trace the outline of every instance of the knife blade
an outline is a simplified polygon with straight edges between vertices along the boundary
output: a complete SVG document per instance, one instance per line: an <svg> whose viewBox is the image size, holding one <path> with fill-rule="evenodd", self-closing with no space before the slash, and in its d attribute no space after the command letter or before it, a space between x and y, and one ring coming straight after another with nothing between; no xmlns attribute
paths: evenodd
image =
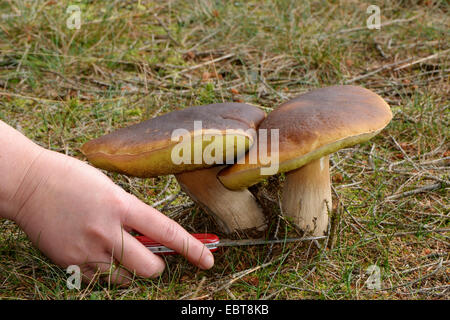
<svg viewBox="0 0 450 320"><path fill-rule="evenodd" d="M201 242L212 252L217 251L219 247L247 246L256 245L276 244L318 240L326 238L326 236L303 237L299 238L270 239L245 239L239 240L223 239L219 239L218 235L206 233L199 233L191 235L193 236ZM154 253L160 255L168 255L177 254L177 252L170 248L163 245L144 236L136 236L137 240L141 242L144 246Z"/></svg>

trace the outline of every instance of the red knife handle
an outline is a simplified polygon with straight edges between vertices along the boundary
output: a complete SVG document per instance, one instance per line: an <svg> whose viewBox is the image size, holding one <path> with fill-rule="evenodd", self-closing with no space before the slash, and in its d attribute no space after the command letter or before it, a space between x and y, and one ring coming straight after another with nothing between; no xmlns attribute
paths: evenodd
<svg viewBox="0 0 450 320"><path fill-rule="evenodd" d="M149 238L145 236L136 236L136 239L140 242L146 247L154 253L160 255L169 255L178 254L177 252L167 247L160 243ZM217 247L214 247L214 244L219 244L219 238L217 235L206 233L200 233L196 234L190 234L204 244L209 248L211 252L217 251Z"/></svg>

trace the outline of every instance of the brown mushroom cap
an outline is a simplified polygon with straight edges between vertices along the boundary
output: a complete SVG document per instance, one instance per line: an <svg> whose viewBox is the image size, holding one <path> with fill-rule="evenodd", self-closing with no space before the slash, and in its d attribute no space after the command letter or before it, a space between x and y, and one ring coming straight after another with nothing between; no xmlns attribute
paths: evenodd
<svg viewBox="0 0 450 320"><path fill-rule="evenodd" d="M265 113L255 106L239 103L221 103L202 106L196 106L172 112L113 132L90 141L83 145L81 150L92 164L105 170L118 172L133 176L144 177L152 177L183 172L211 166L214 164L199 163L195 164L193 160L194 151L191 152L192 158L191 164L174 164L171 157L172 149L180 142L171 140L173 131L177 129L184 129L188 131L191 139L191 143L194 149L194 138L200 135L208 136L220 135L224 141L205 141L200 145L202 152L211 143L223 143L223 151L227 148L226 139L237 137L245 137L245 146L233 146L235 157L243 155L253 143L253 137L244 131L251 129L256 129L258 125L265 117ZM194 131L194 121L202 121L202 130Z"/></svg>
<svg viewBox="0 0 450 320"><path fill-rule="evenodd" d="M299 96L283 104L269 114L258 129L279 129L278 173L287 172L298 168L312 161L346 147L369 140L387 125L393 116L388 105L379 95L362 87L346 85L340 85L314 90ZM218 176L219 180L229 189L234 190L245 188L265 179L260 173L261 163L250 164L248 153L244 164L235 164L221 171ZM268 154L270 154L270 134L268 134Z"/></svg>

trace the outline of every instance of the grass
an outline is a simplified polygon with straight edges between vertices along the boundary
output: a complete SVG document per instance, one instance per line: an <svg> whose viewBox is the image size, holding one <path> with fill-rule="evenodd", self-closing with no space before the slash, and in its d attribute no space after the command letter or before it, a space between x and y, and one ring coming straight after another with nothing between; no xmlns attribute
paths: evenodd
<svg viewBox="0 0 450 320"><path fill-rule="evenodd" d="M390 125L370 142L340 151L331 156L334 222L328 248L323 242L231 248L215 253L216 264L210 271L201 271L178 257L167 257L167 271L156 280L135 279L130 287L122 288L96 282L83 286L80 291L66 289L66 272L49 261L31 245L24 234L10 221L0 220L0 299L176 299L184 297L202 299L449 299L449 206L448 197L449 149L449 7L447 1L377 1L381 11L381 30L365 29L369 1L168 1L19 1L0 1L2 20L0 27L0 119L11 125L42 146L83 159L78 147L88 140L121 127L174 110L196 105L227 101L242 101L258 105L267 112L288 99L309 90L329 85L350 83L363 86L380 94L391 106L394 116ZM174 178L137 179L109 173L115 182L147 203L152 204L174 194L178 196L171 202L165 202L157 207L191 232L218 231L214 221L182 194ZM292 228L281 218L278 197L283 177L277 177L252 189L272 219L268 237L292 235ZM66 8L75 3L81 8L81 29L68 29ZM371 290L365 283L369 276L367 270L372 264L379 268L382 290Z"/></svg>

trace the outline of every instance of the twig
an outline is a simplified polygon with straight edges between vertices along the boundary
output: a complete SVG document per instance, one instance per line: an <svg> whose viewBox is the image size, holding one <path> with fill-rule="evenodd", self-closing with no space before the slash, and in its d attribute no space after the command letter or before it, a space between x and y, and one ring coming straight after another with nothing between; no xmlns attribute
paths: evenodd
<svg viewBox="0 0 450 320"><path fill-rule="evenodd" d="M368 162L370 166L373 169L371 170L375 170L375 166L373 158L376 145L375 143L374 143L371 148L368 159Z"/></svg>
<svg viewBox="0 0 450 320"><path fill-rule="evenodd" d="M402 153L408 162L410 162L417 171L420 171L420 169L412 160L409 156L400 145L392 135L390 135L391 138L396 146Z"/></svg>
<svg viewBox="0 0 450 320"><path fill-rule="evenodd" d="M440 153L439 152L445 144L445 139L437 148L431 151L421 155L417 155L409 158L411 159L409 160L419 159L417 158L422 157L422 159L426 157L432 156L438 153ZM391 163L389 166L389 170L391 170L393 166L395 166L403 163L407 161L409 161L405 159L395 162ZM415 123L418 121L412 121Z"/></svg>
<svg viewBox="0 0 450 320"><path fill-rule="evenodd" d="M396 194L386 197L385 200L392 200L400 198L429 191L435 190L441 188L441 182L439 182L434 184L428 185L423 187L408 191L400 193L401 194Z"/></svg>
<svg viewBox="0 0 450 320"><path fill-rule="evenodd" d="M283 256L280 263L279 264L274 274L272 275L270 280L264 293L264 297L266 296L269 289L272 283L275 278L276 275L279 271L282 264L283 264L287 257L289 253L289 252Z"/></svg>
<svg viewBox="0 0 450 320"><path fill-rule="evenodd" d="M390 69L404 63L409 61L413 59L412 58L408 58L391 64L382 65L384 66L381 67L365 74L358 76L349 80L345 81L346 84L350 83L364 79L380 72L384 70Z"/></svg>
<svg viewBox="0 0 450 320"><path fill-rule="evenodd" d="M268 296L261 298L261 300L268 300L272 298L274 296L282 292L288 288L296 289L298 290L312 292L316 293L318 291L316 291L309 289L305 289L290 285L281 284L282 288L274 293L273 293ZM316 266L314 266L308 273L305 277L299 277L299 280L294 283L297 283L301 281L306 284L308 284L305 280L316 270Z"/></svg>
<svg viewBox="0 0 450 320"><path fill-rule="evenodd" d="M375 43L375 45L376 49L380 52L381 56L386 59L389 58L389 57L390 56L386 55L381 46L379 43Z"/></svg>
<svg viewBox="0 0 450 320"><path fill-rule="evenodd" d="M422 288L417 290L413 292L408 292L404 294L410 294L421 293L429 291L439 290L440 289L444 289L439 295L445 294L444 293L448 290L446 289L450 288L450 284L446 285L444 285L432 287ZM434 293L437 294L439 293Z"/></svg>
<svg viewBox="0 0 450 320"><path fill-rule="evenodd" d="M450 232L450 228L442 228L440 229L426 230L420 229L422 230L409 231L405 232L401 232L390 234L378 234L374 237L370 238L366 238L363 240L368 241L380 237L399 237L414 234L419 232L426 233L433 233Z"/></svg>
<svg viewBox="0 0 450 320"><path fill-rule="evenodd" d="M194 46L189 49L185 50L184 53L191 52L200 45L207 41L208 40L216 35L220 30L218 30L209 35L204 38L196 43Z"/></svg>
<svg viewBox="0 0 450 320"><path fill-rule="evenodd" d="M397 71L411 66L428 60L434 59L450 51L450 49L448 49L434 54L417 60L407 64L394 69L394 71Z"/></svg>
<svg viewBox="0 0 450 320"><path fill-rule="evenodd" d="M152 204L153 207L156 207L168 201L172 200L176 198L178 194L171 194L169 195L163 199Z"/></svg>
<svg viewBox="0 0 450 320"><path fill-rule="evenodd" d="M236 297L229 288L225 288L225 290L227 293L231 298L231 299L236 300L238 299Z"/></svg>
<svg viewBox="0 0 450 320"><path fill-rule="evenodd" d="M375 234L375 233L367 229L359 223L347 209L345 205L342 202L334 186L331 186L333 192L341 205L345 211L358 226L362 229L369 233ZM356 228L355 228L356 230L360 235L362 238L362 235L360 231Z"/></svg>
<svg viewBox="0 0 450 320"><path fill-rule="evenodd" d="M174 176L170 175L167 180L166 184L163 188L158 194L156 197L157 198L158 198L164 194L170 185L172 181L172 177Z"/></svg>
<svg viewBox="0 0 450 320"><path fill-rule="evenodd" d="M406 19L397 19L385 22L385 23L380 24L380 27L383 27L395 24L413 21L421 15L418 15L414 16L414 17ZM352 32L364 30L369 30L366 25L363 27L358 27L354 28L346 29L341 30L334 34L339 34Z"/></svg>
<svg viewBox="0 0 450 320"><path fill-rule="evenodd" d="M195 299L197 296L199 292L203 286L205 282L206 278L207 277L203 276L199 284L196 289L193 293L192 299Z"/></svg>
<svg viewBox="0 0 450 320"><path fill-rule="evenodd" d="M278 215L277 225L275 230L274 239L278 239L277 237L279 229L281 219L281 215L282 214ZM263 260L266 261L270 258L271 253L272 254L274 243L271 243L268 249L268 253L266 254L266 258ZM281 204L280 207L281 209Z"/></svg>
<svg viewBox="0 0 450 320"><path fill-rule="evenodd" d="M228 282L216 289L212 292L201 297L201 298L205 298L209 297L215 293L230 287L232 284L245 276L258 270L266 267L283 258L287 257L288 256L290 252L287 253L273 260L258 266L233 274ZM186 299L192 296L194 294L192 293L185 295L179 299ZM222 283L224 282L222 281L218 281Z"/></svg>
<svg viewBox="0 0 450 320"><path fill-rule="evenodd" d="M231 54L228 54L218 58L204 62L200 64L187 68L173 74L168 75L163 78L164 79L166 79L172 77L173 75L177 75L194 70L195 70L204 66L207 65L220 61L227 59L236 55L233 53L229 53Z"/></svg>
<svg viewBox="0 0 450 320"><path fill-rule="evenodd" d="M414 280L398 285L387 288L381 288L375 291L383 291L396 289L402 287L409 286L419 282L425 279L430 277L435 274L442 268L443 264L443 259L441 258L439 262L437 267L430 273L424 276Z"/></svg>
<svg viewBox="0 0 450 320"><path fill-rule="evenodd" d="M184 48L184 45L179 42L172 36L170 31L164 23L157 15L158 14L154 14L154 17L165 31L166 32L169 39L176 45Z"/></svg>
<svg viewBox="0 0 450 320"><path fill-rule="evenodd" d="M151 9L138 13L129 14L125 14L114 16L109 17L104 19L99 19L88 21L83 21L83 25L95 24L112 21L115 20L125 18L133 18L142 16L148 13L156 11L155 10L155 8L151 8Z"/></svg>
<svg viewBox="0 0 450 320"><path fill-rule="evenodd" d="M408 273L410 272L424 268L433 266L437 265L441 263L441 261L438 261L438 262L427 264L416 267L402 271L399 273L402 274ZM450 261L449 261L442 262L442 265L446 265L450 263Z"/></svg>

